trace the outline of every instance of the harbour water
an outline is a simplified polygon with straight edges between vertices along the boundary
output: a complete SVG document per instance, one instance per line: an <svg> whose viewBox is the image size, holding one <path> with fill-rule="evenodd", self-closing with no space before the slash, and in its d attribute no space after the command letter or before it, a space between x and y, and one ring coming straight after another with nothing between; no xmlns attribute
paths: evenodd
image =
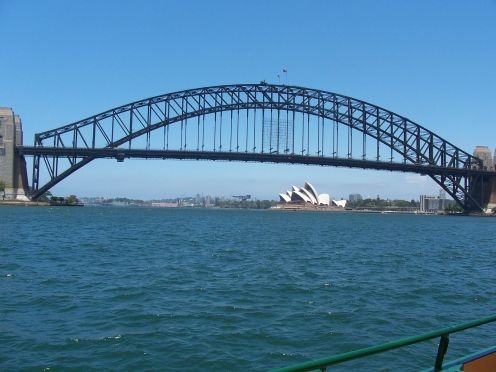
<svg viewBox="0 0 496 372"><path fill-rule="evenodd" d="M496 311L496 290L495 219L487 218L306 212L129 208L1 207L0 212L0 370L30 369L205 370L267 370L376 344L489 315ZM437 339L414 346L345 364L336 370L416 370L433 365L437 349ZM451 359L494 344L495 324L453 335L446 359Z"/></svg>

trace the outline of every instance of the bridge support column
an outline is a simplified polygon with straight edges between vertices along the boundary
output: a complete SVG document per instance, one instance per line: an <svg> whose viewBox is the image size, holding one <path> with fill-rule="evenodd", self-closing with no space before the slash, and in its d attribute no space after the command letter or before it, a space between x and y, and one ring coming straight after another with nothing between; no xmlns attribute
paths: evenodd
<svg viewBox="0 0 496 372"><path fill-rule="evenodd" d="M22 124L19 116L14 114L11 108L0 108L0 199L21 200L29 200L27 196L28 186L26 163L24 156L16 152L16 147L22 146L23 141Z"/></svg>
<svg viewBox="0 0 496 372"><path fill-rule="evenodd" d="M492 209L496 207L496 176L480 176L471 178L470 183L470 193L473 198L477 200L486 213L492 213Z"/></svg>

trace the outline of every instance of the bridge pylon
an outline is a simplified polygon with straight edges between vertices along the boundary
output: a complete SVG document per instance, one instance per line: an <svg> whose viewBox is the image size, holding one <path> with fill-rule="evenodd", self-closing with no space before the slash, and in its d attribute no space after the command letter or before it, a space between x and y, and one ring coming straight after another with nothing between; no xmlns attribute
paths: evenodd
<svg viewBox="0 0 496 372"><path fill-rule="evenodd" d="M470 194L474 199L478 201L480 206L482 207L485 212L491 212L492 208L496 208L496 176L473 176L470 180Z"/></svg>
<svg viewBox="0 0 496 372"><path fill-rule="evenodd" d="M0 198L5 199L20 200L27 201L28 182L25 157L15 149L23 145L23 138L22 125L20 117L14 113L11 108L0 107L0 184L1 182Z"/></svg>

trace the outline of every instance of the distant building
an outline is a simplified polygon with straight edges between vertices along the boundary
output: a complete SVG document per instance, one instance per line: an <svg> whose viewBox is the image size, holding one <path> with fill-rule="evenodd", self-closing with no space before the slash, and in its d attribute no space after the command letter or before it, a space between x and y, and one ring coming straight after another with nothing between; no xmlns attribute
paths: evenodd
<svg viewBox="0 0 496 372"><path fill-rule="evenodd" d="M439 194L439 198L442 199L446 199L446 191L442 189L440 189Z"/></svg>
<svg viewBox="0 0 496 372"><path fill-rule="evenodd" d="M291 190L289 190L284 193L279 194L280 203L285 204L293 203L294 204L308 204L324 206L333 206L346 207L346 200L337 201L332 199L329 194L318 194L315 188L309 183L306 181L304 187L292 186Z"/></svg>
<svg viewBox="0 0 496 372"><path fill-rule="evenodd" d="M483 164L483 166L487 169L493 169L494 167L493 160L492 158L490 149L486 146L476 146L476 147L473 153L473 156L477 157L482 160Z"/></svg>
<svg viewBox="0 0 496 372"><path fill-rule="evenodd" d="M420 209L419 207L420 212L429 213L435 213L440 211L444 211L446 208L455 204L455 201L451 199L447 199L443 190L438 197L434 196L420 195Z"/></svg>
<svg viewBox="0 0 496 372"><path fill-rule="evenodd" d="M363 198L361 194L350 194L349 197L349 202L358 202L363 200Z"/></svg>
<svg viewBox="0 0 496 372"><path fill-rule="evenodd" d="M151 205L152 207L165 208L175 208L179 207L179 204L176 202L152 202Z"/></svg>
<svg viewBox="0 0 496 372"><path fill-rule="evenodd" d="M210 195L208 195L204 197L203 202L203 206L207 208L213 206L214 204L212 203L212 199Z"/></svg>
<svg viewBox="0 0 496 372"><path fill-rule="evenodd" d="M423 212L437 212L439 209L439 198L435 196L420 195L420 211Z"/></svg>

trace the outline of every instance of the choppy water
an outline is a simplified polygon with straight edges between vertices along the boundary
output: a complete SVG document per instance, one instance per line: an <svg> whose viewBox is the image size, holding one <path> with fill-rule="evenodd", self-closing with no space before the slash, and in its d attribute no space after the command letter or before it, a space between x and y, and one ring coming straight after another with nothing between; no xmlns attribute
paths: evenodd
<svg viewBox="0 0 496 372"><path fill-rule="evenodd" d="M496 311L496 219L484 218L259 211L140 209L122 208L57 208L1 207L0 212L0 369L56 369L179 370L266 370L392 340L488 315ZM341 365L343 370L414 370L434 364L437 341L431 342ZM452 336L447 360L494 344L495 325L486 326Z"/></svg>

